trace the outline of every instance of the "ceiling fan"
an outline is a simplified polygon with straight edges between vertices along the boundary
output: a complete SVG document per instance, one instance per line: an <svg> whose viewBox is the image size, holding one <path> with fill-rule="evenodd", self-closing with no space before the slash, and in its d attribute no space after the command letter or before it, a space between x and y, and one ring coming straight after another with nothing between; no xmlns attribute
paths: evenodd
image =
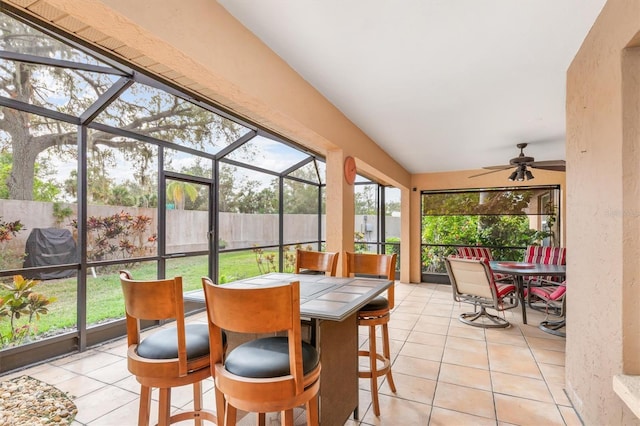
<svg viewBox="0 0 640 426"><path fill-rule="evenodd" d="M510 160L508 165L493 166L484 167L484 169L489 169L490 171L470 176L470 178L476 177L504 170L514 167L516 168L509 177L509 181L519 181L530 180L534 178L533 174L527 167L535 169L540 169L554 171L560 171L564 172L566 169L565 161L561 160L535 161L534 157L526 156L523 151L527 147L528 143L520 143L515 146L520 149L520 153L517 157L510 159Z"/></svg>

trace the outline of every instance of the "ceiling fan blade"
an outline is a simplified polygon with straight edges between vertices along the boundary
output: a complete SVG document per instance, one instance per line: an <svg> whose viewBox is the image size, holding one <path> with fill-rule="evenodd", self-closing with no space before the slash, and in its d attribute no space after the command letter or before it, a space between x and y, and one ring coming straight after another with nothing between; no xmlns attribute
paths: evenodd
<svg viewBox="0 0 640 426"><path fill-rule="evenodd" d="M483 169L496 170L504 170L515 167L512 165L501 165L497 166L491 166L483 167Z"/></svg>
<svg viewBox="0 0 640 426"><path fill-rule="evenodd" d="M481 176L497 172L501 171L506 170L512 166L508 166L510 167L502 167L498 169L494 169L486 172L477 174L470 176L468 176L468 178L472 178ZM490 167L485 167L485 169L490 169ZM497 167L499 166L494 166Z"/></svg>
<svg viewBox="0 0 640 426"><path fill-rule="evenodd" d="M532 168L545 170L556 171L566 171L566 162L563 160L552 160L548 161L539 161L531 163L528 166Z"/></svg>

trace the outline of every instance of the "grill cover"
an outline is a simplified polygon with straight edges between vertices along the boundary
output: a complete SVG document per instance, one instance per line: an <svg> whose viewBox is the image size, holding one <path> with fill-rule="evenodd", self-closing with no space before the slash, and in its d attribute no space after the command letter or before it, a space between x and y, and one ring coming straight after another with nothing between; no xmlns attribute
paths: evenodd
<svg viewBox="0 0 640 426"><path fill-rule="evenodd" d="M68 229L50 228L34 228L31 232L27 240L25 250L26 256L23 267L30 267L51 266L78 262L76 244L71 233ZM71 270L39 272L24 272L27 278L44 280L70 277L76 274L76 269L69 269Z"/></svg>

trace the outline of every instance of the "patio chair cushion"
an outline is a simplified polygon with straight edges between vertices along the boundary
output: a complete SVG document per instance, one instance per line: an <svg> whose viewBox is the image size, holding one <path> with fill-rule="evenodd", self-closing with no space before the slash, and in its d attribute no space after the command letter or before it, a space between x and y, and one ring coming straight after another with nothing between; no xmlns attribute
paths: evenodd
<svg viewBox="0 0 640 426"><path fill-rule="evenodd" d="M161 330L147 337L141 341L137 348L137 354L141 357L151 359L169 359L178 358L177 331L173 326L172 328ZM208 326L205 324L189 324L185 325L187 360L195 359L209 354L209 343Z"/></svg>
<svg viewBox="0 0 640 426"><path fill-rule="evenodd" d="M512 284L502 284L496 283L496 287L497 293L498 298L501 299L506 295L510 293L515 291L516 287Z"/></svg>
<svg viewBox="0 0 640 426"><path fill-rule="evenodd" d="M490 261L494 260L490 249L485 247L457 247L457 252L459 256L466 258L485 258Z"/></svg>
<svg viewBox="0 0 640 426"><path fill-rule="evenodd" d="M483 248L467 247L458 247L458 255L450 255L449 258L460 258L465 259L485 261L489 262L489 261L493 260L492 258L483 256L476 256L466 255L460 254L460 249L471 249L475 250L478 249L485 250L489 251L489 256L491 256L490 249ZM507 281L512 282L513 280L512 276L505 274L493 272L494 281L499 282L505 282ZM481 253L481 250L476 253Z"/></svg>
<svg viewBox="0 0 640 426"><path fill-rule="evenodd" d="M527 262L532 263L551 264L562 265L566 264L566 249L561 247L535 246L528 246L526 250L524 261Z"/></svg>
<svg viewBox="0 0 640 426"><path fill-rule="evenodd" d="M525 251L524 262L531 263L562 265L566 265L566 249L562 247L538 246L528 246ZM541 285L541 280L544 280L558 283L561 279L559 277L549 276L544 276L540 277L536 276L525 276L523 280L527 281L529 286Z"/></svg>
<svg viewBox="0 0 640 426"><path fill-rule="evenodd" d="M225 369L231 373L241 377L260 378L270 378L290 375L289 352L288 341L287 337L268 337L254 340L240 345L234 349L225 358ZM305 375L310 372L319 364L319 354L313 346L303 341L302 345L303 371Z"/></svg>
<svg viewBox="0 0 640 426"><path fill-rule="evenodd" d="M559 286L536 287L532 287L530 290L532 295L535 295L545 300L557 300L565 294L566 290L566 286L561 285Z"/></svg>

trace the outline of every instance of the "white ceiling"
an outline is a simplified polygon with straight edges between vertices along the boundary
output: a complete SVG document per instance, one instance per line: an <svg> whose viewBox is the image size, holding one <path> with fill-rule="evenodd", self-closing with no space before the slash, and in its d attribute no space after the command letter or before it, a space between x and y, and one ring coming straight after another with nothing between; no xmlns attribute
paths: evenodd
<svg viewBox="0 0 640 426"><path fill-rule="evenodd" d="M244 0L217 0L232 14L336 106L353 122L411 173L473 169L506 163L520 152L515 145L520 142L530 143L525 152L539 161L565 159L565 79L567 69L606 0Z"/></svg>

